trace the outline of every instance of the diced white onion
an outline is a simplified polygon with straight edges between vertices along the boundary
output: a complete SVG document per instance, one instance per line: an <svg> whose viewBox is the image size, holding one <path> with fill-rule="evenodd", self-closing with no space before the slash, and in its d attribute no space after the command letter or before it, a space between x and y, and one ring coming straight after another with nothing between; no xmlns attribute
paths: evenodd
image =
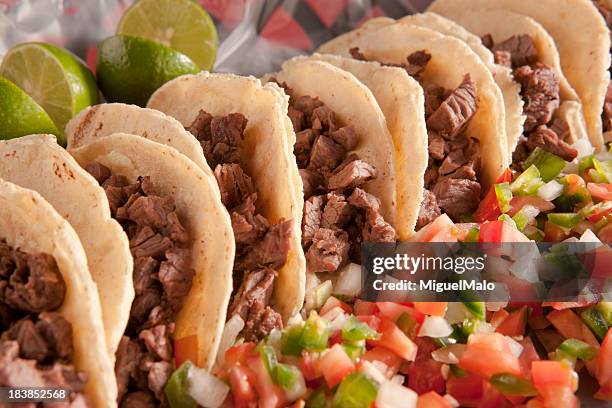
<svg viewBox="0 0 612 408"><path fill-rule="evenodd" d="M418 396L415 392L408 388L390 381L387 381L380 386L376 400L376 406L383 408L416 408L417 404Z"/></svg>
<svg viewBox="0 0 612 408"><path fill-rule="evenodd" d="M397 374L392 377L390 381L391 381L399 385L403 385L405 381L405 377L402 375Z"/></svg>
<svg viewBox="0 0 612 408"><path fill-rule="evenodd" d="M375 365L368 361L364 360L361 364L360 371L370 377L376 382L380 384L387 382L387 379L385 375L379 371L379 370Z"/></svg>
<svg viewBox="0 0 612 408"><path fill-rule="evenodd" d="M450 366L447 364L442 364L440 368L440 372L442 377L446 380L448 379L448 377L450 370Z"/></svg>
<svg viewBox="0 0 612 408"><path fill-rule="evenodd" d="M233 346L239 333L241 332L245 325L245 323L239 314L234 314L226 323L222 335L217 355L217 365L222 365L224 361L225 353L229 348Z"/></svg>
<svg viewBox="0 0 612 408"><path fill-rule="evenodd" d="M315 287L306 292L305 299L305 307L307 312L320 309L326 301L332 294L332 283L330 280L326 280Z"/></svg>
<svg viewBox="0 0 612 408"><path fill-rule="evenodd" d="M588 243L596 243L601 244L601 242L599 239L592 230L588 229L580 236L579 242Z"/></svg>
<svg viewBox="0 0 612 408"><path fill-rule="evenodd" d="M449 336L453 331L452 327L450 325L447 320L440 316L426 316L424 321L420 328L417 337L430 337L437 338Z"/></svg>
<svg viewBox="0 0 612 408"><path fill-rule="evenodd" d="M458 401L452 396L450 394L446 394L442 397L454 408L458 408L460 405Z"/></svg>
<svg viewBox="0 0 612 408"><path fill-rule="evenodd" d="M464 344L457 343L432 351L431 354L432 357L435 361L447 364L458 364L459 360L463 354L466 350L467 346Z"/></svg>
<svg viewBox="0 0 612 408"><path fill-rule="evenodd" d="M445 316L446 320L451 324L459 323L472 316L471 314L464 304L460 302L450 302L447 304L447 308Z"/></svg>
<svg viewBox="0 0 612 408"><path fill-rule="evenodd" d="M298 375L296 381L293 385L290 390L285 390L285 396L288 402L293 402L299 399L304 397L307 391L307 387L302 373L298 369L297 373Z"/></svg>
<svg viewBox="0 0 612 408"><path fill-rule="evenodd" d="M551 180L539 188L536 194L541 198L547 201L552 201L560 196L563 192L564 186L555 180Z"/></svg>
<svg viewBox="0 0 612 408"><path fill-rule="evenodd" d="M523 350L523 346L518 342L512 338L508 336L505 336L506 340L507 340L513 355L518 358L521 354Z"/></svg>
<svg viewBox="0 0 612 408"><path fill-rule="evenodd" d="M343 310L339 307L332 309L334 310L339 308L339 312L334 314L336 315L329 321L328 327L331 333L333 333L337 331L342 329L346 323L347 319L346 315Z"/></svg>
<svg viewBox="0 0 612 408"><path fill-rule="evenodd" d="M581 138L575 141L572 146L578 151L577 158L579 159L586 156L593 154L594 150L593 146L591 144L588 139L584 138Z"/></svg>
<svg viewBox="0 0 612 408"><path fill-rule="evenodd" d="M362 270L361 266L354 263L348 263L340 272L334 288L333 293L351 296L358 296L361 292L361 286Z"/></svg>
<svg viewBox="0 0 612 408"><path fill-rule="evenodd" d="M230 387L225 383L213 375L202 369L195 366L192 366L189 370L187 379L188 387L188 392L198 405L208 408L220 408L230 391Z"/></svg>
<svg viewBox="0 0 612 408"><path fill-rule="evenodd" d="M496 330L495 329L490 323L480 321L475 327L474 332L480 334L485 334L492 333Z"/></svg>

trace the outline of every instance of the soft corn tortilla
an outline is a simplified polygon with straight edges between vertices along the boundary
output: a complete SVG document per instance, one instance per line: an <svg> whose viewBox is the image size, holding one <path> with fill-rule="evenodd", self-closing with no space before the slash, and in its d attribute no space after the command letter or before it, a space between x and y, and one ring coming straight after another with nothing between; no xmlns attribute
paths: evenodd
<svg viewBox="0 0 612 408"><path fill-rule="evenodd" d="M293 153L295 138L292 128L287 127L286 117L288 102L282 97L279 88L272 84L263 85L258 79L227 74L214 74L203 72L197 75L186 75L169 82L156 91L149 100L148 107L165 113L175 118L185 127L192 124L201 109L215 116L241 112L248 120L245 132L245 139L241 147L241 164L252 179L258 194L257 208L273 225L284 219L293 221L293 232L287 261L281 269L275 282L272 302L274 307L286 321L301 310L304 300L306 263L301 244L301 233L300 228L303 205L302 185Z"/></svg>
<svg viewBox="0 0 612 408"><path fill-rule="evenodd" d="M424 177L414 177L415 174L424 174L427 167L427 133L425 121L423 90L420 85L401 68L383 66L377 62L368 62L327 54L315 54L307 59L323 61L350 73L370 89L385 117L392 140L395 152L396 190L396 231L400 240L406 240L414 233L419 207L413 204L423 198L415 195L424 188Z"/></svg>
<svg viewBox="0 0 612 408"><path fill-rule="evenodd" d="M602 123L601 116L609 80L610 52L610 35L604 20L590 0L546 0L528 1L506 0L435 0L427 10L435 12L453 20L460 19L466 10L487 8L511 11L531 17L541 24L554 40L559 53L561 66L568 80L578 95L582 104L590 141L596 149L603 149Z"/></svg>
<svg viewBox="0 0 612 408"><path fill-rule="evenodd" d="M94 140L82 147L69 151L82 167L96 161L109 168L114 175L120 175L134 181L140 176L149 176L158 194L174 199L178 216L190 236L191 266L195 272L191 289L176 319L175 339L182 339L193 335L197 336L198 352L197 365L210 370L214 362L225 320L227 307L232 289L232 271L235 249L234 239L229 216L222 205L214 178L207 175L193 162L173 148L134 135L124 134L115 134Z"/></svg>
<svg viewBox="0 0 612 408"><path fill-rule="evenodd" d="M134 297L132 278L133 261L130 253L128 240L122 228L111 216L106 194L91 175L79 166L72 156L57 144L55 136L49 135L32 135L24 137L0 142L0 178L26 188L34 190L43 196L65 220L69 222L78 235L85 251L91 276L98 288L107 345L114 361L114 354L128 321L130 307Z"/></svg>
<svg viewBox="0 0 612 408"><path fill-rule="evenodd" d="M469 74L476 84L479 107L466 130L467 136L479 139L482 155L482 164L481 181L485 190L494 183L500 174L508 167L510 162L505 131L505 112L502 94L491 73L476 54L463 42L455 38L447 36L426 28L402 24L392 24L384 26L379 25L370 29L357 30L353 36L342 41L333 40L321 47L322 51L344 56L350 56L349 49L356 46L367 58L387 63L403 63L408 55L416 51L424 50L432 56L422 76L425 82L431 82L449 89L454 89L462 82L464 74ZM418 178L423 175L413 175Z"/></svg>
<svg viewBox="0 0 612 408"><path fill-rule="evenodd" d="M74 352L73 362L77 370L88 372L88 379L85 389L85 394L95 407L116 407L117 388L114 376L114 362L109 355L105 340L101 311L96 286L89 274L85 252L74 229L54 209L40 194L0 179L0 239L4 239L11 246L27 252L37 252L49 254L54 258L66 284L66 292L64 302L58 312L72 324Z"/></svg>

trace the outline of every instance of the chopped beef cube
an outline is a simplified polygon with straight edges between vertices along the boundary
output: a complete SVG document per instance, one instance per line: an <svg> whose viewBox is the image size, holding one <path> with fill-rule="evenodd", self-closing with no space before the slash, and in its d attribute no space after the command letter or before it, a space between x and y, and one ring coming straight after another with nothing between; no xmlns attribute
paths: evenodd
<svg viewBox="0 0 612 408"><path fill-rule="evenodd" d="M423 195L423 199L421 202L416 225L416 229L418 230L429 224L434 221L437 217L441 215L441 211L438 206L437 201L435 195L430 191L424 188Z"/></svg>
<svg viewBox="0 0 612 408"><path fill-rule="evenodd" d="M513 153L512 158L512 163L511 168L516 171L521 172L523 171L522 164L529 156L531 152L531 150L528 146L526 137L522 135Z"/></svg>
<svg viewBox="0 0 612 408"><path fill-rule="evenodd" d="M51 255L42 253L26 253L19 250L12 250L12 271L6 278L5 285L0 284L0 299L9 306L17 310L29 313L37 313L54 310L62 305L66 291L66 285L55 261ZM0 246L7 244L0 241Z"/></svg>
<svg viewBox="0 0 612 408"><path fill-rule="evenodd" d="M425 188L429 188L433 186L435 184L439 177L438 168L439 167L434 164L430 164L426 170L424 176L424 184Z"/></svg>
<svg viewBox="0 0 612 408"><path fill-rule="evenodd" d="M355 131L354 127L349 125L350 126L345 126L333 131L329 135L332 140L344 147L348 151L353 150L357 145L358 137Z"/></svg>
<svg viewBox="0 0 612 408"><path fill-rule="evenodd" d="M275 270L269 268L266 268L246 273L239 288L234 297L231 305L229 309L229 315L239 314L246 323L248 317L249 311L253 304L257 301L265 305L269 304L273 291L273 285L277 275Z"/></svg>
<svg viewBox="0 0 612 408"><path fill-rule="evenodd" d="M305 169L299 169L299 174L301 178L303 184L303 188L304 198L307 199L321 191L325 183L324 178L317 172L311 170Z"/></svg>
<svg viewBox="0 0 612 408"><path fill-rule="evenodd" d="M160 260L168 249L172 248L173 244L170 239L156 232L150 226L144 226L142 227L138 227L137 231L130 240L130 249L134 258L147 257L151 257Z"/></svg>
<svg viewBox="0 0 612 408"><path fill-rule="evenodd" d="M310 158L310 152L312 148L314 142L321 133L312 129L304 129L296 134L296 142L294 148L294 153L296 157L297 162L300 169L304 168L308 165Z"/></svg>
<svg viewBox="0 0 612 408"><path fill-rule="evenodd" d="M543 125L537 127L535 131L530 134L527 139L527 146L532 150L539 147L568 161L572 161L578 154L577 150L558 138L554 131Z"/></svg>
<svg viewBox="0 0 612 408"><path fill-rule="evenodd" d="M234 232L236 243L239 250L244 246L248 246L253 245L261 239L269 228L269 224L266 218L260 214L256 214L255 203L257 199L257 194L253 193L240 205L234 208L231 213L232 228Z"/></svg>
<svg viewBox="0 0 612 408"><path fill-rule="evenodd" d="M444 138L443 138L436 132L430 131L432 132L428 132L429 145L428 146L429 156L434 159L439 160L443 160L447 152L447 144Z"/></svg>
<svg viewBox="0 0 612 408"><path fill-rule="evenodd" d="M171 362L167 361L148 361L143 364L143 368L147 371L147 383L148 387L159 401L165 401L165 395L164 388L174 370Z"/></svg>
<svg viewBox="0 0 612 408"><path fill-rule="evenodd" d="M124 207L118 209L117 214L117 218L130 220L139 225L148 226L160 229L168 223L167 215L175 210L172 199L155 196L140 196L134 195Z"/></svg>
<svg viewBox="0 0 612 408"><path fill-rule="evenodd" d="M238 163L240 159L239 147L244 137L244 132L247 125L247 120L245 116L239 113L233 113L226 116L216 117L213 118L210 125L211 129L211 138L212 146L211 159L209 162L213 168L222 163Z"/></svg>
<svg viewBox="0 0 612 408"><path fill-rule="evenodd" d="M55 363L52 367L43 371L43 376L46 382L53 387L64 388L80 393L83 391L88 380L88 374L85 372L77 372L73 366L59 363ZM75 406L84 406L78 404Z"/></svg>
<svg viewBox="0 0 612 408"><path fill-rule="evenodd" d="M438 170L439 174L442 176L448 175L456 170L467 162L462 149L455 149L450 152L443 161L441 165Z"/></svg>
<svg viewBox="0 0 612 408"><path fill-rule="evenodd" d="M324 105L314 108L311 118L310 122L313 130L322 131L332 132L336 130L336 121L335 117L334 112Z"/></svg>
<svg viewBox="0 0 612 408"><path fill-rule="evenodd" d="M534 41L530 35L526 34L514 35L503 41L492 46L492 51L504 51L510 53L513 67L518 67L535 63L538 59L538 52Z"/></svg>
<svg viewBox="0 0 612 408"><path fill-rule="evenodd" d="M362 235L363 235L363 240L369 242L396 242L396 234L395 230L383 217L378 210L370 209L366 211L366 221Z"/></svg>
<svg viewBox="0 0 612 408"><path fill-rule="evenodd" d="M451 139L460 134L477 110L476 84L471 79L469 74L466 74L460 86L453 91L444 101L440 106L427 120L427 128L437 132L447 139Z"/></svg>
<svg viewBox="0 0 612 408"><path fill-rule="evenodd" d="M49 354L49 347L42 334L35 328L35 325L30 318L25 318L16 322L6 333L9 340L13 340L19 342L20 357L25 359L34 360L41 363L46 359Z"/></svg>
<svg viewBox="0 0 612 408"><path fill-rule="evenodd" d="M24 360L18 357L20 353L19 344L15 341L0 341L0 386L7 387L42 387L47 385L41 371L36 366L36 361L32 360Z"/></svg>
<svg viewBox="0 0 612 408"><path fill-rule="evenodd" d="M212 137L211 132L211 124L213 116L203 110L200 110L197 116L189 127L186 129L195 136L200 142L207 141L211 141Z"/></svg>
<svg viewBox="0 0 612 408"><path fill-rule="evenodd" d="M424 86L425 106L425 117L428 118L437 110L447 97L446 90L442 87L432 84L427 84Z"/></svg>
<svg viewBox="0 0 612 408"><path fill-rule="evenodd" d="M354 212L354 208L347 202L345 196L335 192L327 194L327 201L322 216L321 227L333 229L334 228L342 229L349 221Z"/></svg>
<svg viewBox="0 0 612 408"><path fill-rule="evenodd" d="M319 228L314 235L312 244L308 250L306 256L308 263L308 272L334 272L348 260L348 255L350 244L348 241L348 235L345 231L328 229L324 228Z"/></svg>
<svg viewBox="0 0 612 408"><path fill-rule="evenodd" d="M420 50L412 53L407 58L408 63L406 69L407 73L412 76L418 78L425 70L427 65L431 59L431 55L424 50Z"/></svg>
<svg viewBox="0 0 612 408"><path fill-rule="evenodd" d="M355 188L350 196L349 195L348 202L353 206L367 210L374 210L378 211L380 208L380 202L378 198L371 194L365 191L360 188Z"/></svg>
<svg viewBox="0 0 612 408"><path fill-rule="evenodd" d="M101 184L108 179L111 175L110 169L107 167L97 162L86 165L85 170L89 173L96 179L99 184Z"/></svg>
<svg viewBox="0 0 612 408"><path fill-rule="evenodd" d="M152 257L139 257L134 260L134 265L133 278L135 293L137 295L143 294L146 289L151 288L156 280L153 276L158 271L160 263Z"/></svg>
<svg viewBox="0 0 612 408"><path fill-rule="evenodd" d="M499 51L494 51L494 60L496 64L509 68L512 68L512 57L511 52L498 50Z"/></svg>
<svg viewBox="0 0 612 408"><path fill-rule="evenodd" d="M129 324L130 334L137 333L137 328L145 322L154 308L162 302L162 296L161 289L155 286L144 289L143 293L135 297L130 310L130 319Z"/></svg>
<svg viewBox="0 0 612 408"><path fill-rule="evenodd" d="M60 314L56 312L44 312L39 315L39 319L35 325L37 332L41 334L48 346L51 357L64 360L68 360L73 353L73 336L72 325Z"/></svg>
<svg viewBox="0 0 612 408"><path fill-rule="evenodd" d="M477 175L472 162L468 162L467 164L461 166L456 170L446 176L450 178L463 179L477 181Z"/></svg>
<svg viewBox="0 0 612 408"><path fill-rule="evenodd" d="M238 164L222 164L217 166L214 173L221 192L222 201L226 208L231 209L242 203L245 199L255 192L255 189L252 180Z"/></svg>
<svg viewBox="0 0 612 408"><path fill-rule="evenodd" d="M172 336L174 329L173 324L171 325L158 325L148 329L143 330L139 335L139 339L143 341L147 351L157 358L164 361L169 361L173 358L172 343Z"/></svg>
<svg viewBox="0 0 612 408"><path fill-rule="evenodd" d="M304 113L290 106L288 109L288 115L292 123L294 131L297 133L301 131L303 129L305 117Z"/></svg>
<svg viewBox="0 0 612 408"><path fill-rule="evenodd" d="M308 119L308 122L312 117L313 113L316 108L323 106L323 102L321 102L318 98L314 98L307 96L301 96L296 99L293 107L297 110L303 112L304 116Z"/></svg>
<svg viewBox="0 0 612 408"><path fill-rule="evenodd" d="M256 342L266 337L273 329L282 329L283 327L281 315L269 306L265 306L261 301L255 301L250 309L249 309L247 318L245 322L245 326L243 330L242 335L247 342Z"/></svg>
<svg viewBox="0 0 612 408"><path fill-rule="evenodd" d="M361 160L354 160L335 170L329 178L328 181L328 189L333 190L339 190L358 187L375 177L376 177L376 169L366 162Z"/></svg>
<svg viewBox="0 0 612 408"><path fill-rule="evenodd" d="M546 124L551 120L554 112L559 106L559 79L551 67L538 63L532 68L531 66L521 66L514 71L515 79L521 84L522 90L522 94L525 104L523 111L526 116L526 120L524 126L524 131L528 133L534 130L537 126Z"/></svg>
<svg viewBox="0 0 612 408"><path fill-rule="evenodd" d="M128 336L123 336L121 339L116 352L115 374L118 388L118 400L121 401L128 390L128 385L131 378L136 376L137 369L144 354L137 342L130 340Z"/></svg>
<svg viewBox="0 0 612 408"><path fill-rule="evenodd" d="M329 137L321 134L315 141L311 150L310 159L308 168L315 170L325 169L332 170L338 166L346 153L346 150L339 144L335 142Z"/></svg>
<svg viewBox="0 0 612 408"><path fill-rule="evenodd" d="M553 117L551 121L547 126L556 134L559 139L564 141L568 141L570 134L570 130L569 125L566 120L562 117Z"/></svg>
<svg viewBox="0 0 612 408"><path fill-rule="evenodd" d="M290 238L293 233L293 229L291 220L282 220L277 224L271 226L262 240L252 247L248 253L241 259L237 259L235 263L235 268L242 270L251 270L259 268L269 267L275 269L281 268L286 262L288 253L290 249Z"/></svg>
<svg viewBox="0 0 612 408"><path fill-rule="evenodd" d="M178 312L183 301L191 289L193 278L196 272L190 267L191 261L190 254L190 250L179 248L173 248L165 252L166 261L161 263L159 271L159 280L163 286L165 298L169 309L175 312Z"/></svg>
<svg viewBox="0 0 612 408"><path fill-rule="evenodd" d="M302 224L302 243L306 248L311 242L316 232L321 226L323 210L322 209L325 201L324 196L312 196L305 201L304 204Z"/></svg>
<svg viewBox="0 0 612 408"><path fill-rule="evenodd" d="M478 182L464 179L442 178L436 184L433 189L433 192L436 197L439 207L446 213L456 222L460 220L460 215L469 214L475 211L480 201L481 186Z"/></svg>

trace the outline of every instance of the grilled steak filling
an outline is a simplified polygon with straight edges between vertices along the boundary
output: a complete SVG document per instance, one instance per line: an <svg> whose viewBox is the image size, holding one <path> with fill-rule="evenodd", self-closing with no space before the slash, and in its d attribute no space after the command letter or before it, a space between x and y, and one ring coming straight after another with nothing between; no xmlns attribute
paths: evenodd
<svg viewBox="0 0 612 408"><path fill-rule="evenodd" d="M608 86L604 104L604 108L602 113L603 131L607 132L612 130L612 79L608 84ZM607 6L604 1L598 0L593 0L593 2L604 19L611 33L610 35L612 36L612 11ZM612 66L608 69L612 72Z"/></svg>
<svg viewBox="0 0 612 408"><path fill-rule="evenodd" d="M66 292L66 285L53 256L43 253L26 252L8 245L5 240L0 240L0 387L30 387L63 388L70 392L70 406L90 406L83 393L88 377L87 373L77 371L72 363L73 355L73 338L72 325L56 311L63 304Z"/></svg>

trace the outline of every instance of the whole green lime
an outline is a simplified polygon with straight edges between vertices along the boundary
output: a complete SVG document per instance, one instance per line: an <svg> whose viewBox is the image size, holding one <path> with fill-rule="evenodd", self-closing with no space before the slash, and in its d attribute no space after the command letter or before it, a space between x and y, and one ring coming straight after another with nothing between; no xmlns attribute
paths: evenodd
<svg viewBox="0 0 612 408"><path fill-rule="evenodd" d="M98 90L93 75L85 65L74 55L66 50L50 44L40 43L22 43L10 49L3 59L0 69L0 74L18 86L36 101L52 119L58 129L62 131L69 120L83 109L98 102Z"/></svg>
<svg viewBox="0 0 612 408"><path fill-rule="evenodd" d="M0 75L0 139L5 140L19 137L31 134L50 134L59 135L60 133L48 114L27 94L21 89L13 83Z"/></svg>
<svg viewBox="0 0 612 408"><path fill-rule="evenodd" d="M146 39L122 35L118 35L106 39L99 46L97 69L98 85L109 102L120 102L145 106L152 93L167 82L181 75L196 73L200 71L197 65L187 56L163 45Z"/></svg>

